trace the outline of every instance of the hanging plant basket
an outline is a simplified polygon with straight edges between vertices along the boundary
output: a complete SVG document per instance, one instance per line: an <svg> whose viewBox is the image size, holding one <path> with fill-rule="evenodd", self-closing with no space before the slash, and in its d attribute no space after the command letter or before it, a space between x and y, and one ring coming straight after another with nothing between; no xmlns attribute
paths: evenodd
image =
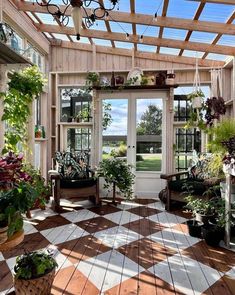
<svg viewBox="0 0 235 295"><path fill-rule="evenodd" d="M202 105L203 97L199 96L197 96L193 98L192 102L192 106L194 109L198 109L202 108Z"/></svg>

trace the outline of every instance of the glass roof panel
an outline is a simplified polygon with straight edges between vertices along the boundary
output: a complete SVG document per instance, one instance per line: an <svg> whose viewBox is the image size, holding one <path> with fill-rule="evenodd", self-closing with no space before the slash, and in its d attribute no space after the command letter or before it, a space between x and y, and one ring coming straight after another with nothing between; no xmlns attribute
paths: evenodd
<svg viewBox="0 0 235 295"><path fill-rule="evenodd" d="M161 54L165 54L178 55L180 50L175 48L160 47L160 52Z"/></svg>
<svg viewBox="0 0 235 295"><path fill-rule="evenodd" d="M54 19L52 15L48 14L39 13L35 13L40 20L45 24L48 24L57 25L57 23Z"/></svg>
<svg viewBox="0 0 235 295"><path fill-rule="evenodd" d="M38 23L37 17L36 19L33 14L29 12L26 12L26 14L36 23Z"/></svg>
<svg viewBox="0 0 235 295"><path fill-rule="evenodd" d="M188 50L184 50L183 52L183 56L197 58L201 58L204 54L204 52L199 52Z"/></svg>
<svg viewBox="0 0 235 295"><path fill-rule="evenodd" d="M130 24L118 22L112 21L109 22L111 29L111 31L116 32L127 33L132 34L132 25Z"/></svg>
<svg viewBox="0 0 235 295"><path fill-rule="evenodd" d="M164 38L180 40L184 40L186 36L187 32L187 30L174 29L168 28L164 28L163 32L163 36Z"/></svg>
<svg viewBox="0 0 235 295"><path fill-rule="evenodd" d="M174 1L169 1L169 4L167 12L167 16L175 17L180 18L192 19L194 16L198 6L199 5L198 2L187 1L183 0L176 0L178 1L172 0Z"/></svg>
<svg viewBox="0 0 235 295"><path fill-rule="evenodd" d="M53 33L54 37L61 40L66 41L68 41L68 37L64 34L59 34Z"/></svg>
<svg viewBox="0 0 235 295"><path fill-rule="evenodd" d="M90 29L94 30L107 31L107 29L104 21L102 20L97 20L94 25L89 28Z"/></svg>
<svg viewBox="0 0 235 295"><path fill-rule="evenodd" d="M144 25L136 25L136 30L138 35L149 36L155 37L157 36L159 31L159 27L148 26Z"/></svg>
<svg viewBox="0 0 235 295"><path fill-rule="evenodd" d="M228 56L224 55L217 54L211 53L210 52L206 58L207 59L218 60L225 61Z"/></svg>
<svg viewBox="0 0 235 295"><path fill-rule="evenodd" d="M111 47L112 46L110 41L108 40L100 39L92 38L93 42L97 45L99 45Z"/></svg>
<svg viewBox="0 0 235 295"><path fill-rule="evenodd" d="M211 43L216 36L217 34L212 33L204 32L193 31L191 37L190 36L190 41L197 42L207 43Z"/></svg>
<svg viewBox="0 0 235 295"><path fill-rule="evenodd" d="M235 48L235 36L227 35L223 35L219 40L217 43L217 44L222 45L234 46Z"/></svg>
<svg viewBox="0 0 235 295"><path fill-rule="evenodd" d="M137 48L139 48L137 49L141 51L154 52L155 54L157 47L155 46L151 46L143 44L138 44Z"/></svg>
<svg viewBox="0 0 235 295"><path fill-rule="evenodd" d="M144 1L144 3L143 4L143 0L136 0L135 3L135 9L136 13L148 14L154 16L155 13L158 9L158 13L161 14L162 9L162 5L163 1L162 0L148 1Z"/></svg>
<svg viewBox="0 0 235 295"><path fill-rule="evenodd" d="M205 20L219 22L226 22L226 21L231 14L232 14L234 10L234 6L232 5L228 5L207 3L204 8L199 19L201 20Z"/></svg>
<svg viewBox="0 0 235 295"><path fill-rule="evenodd" d="M119 48L121 48L132 49L133 47L133 43L125 42L123 42L115 41L115 46Z"/></svg>

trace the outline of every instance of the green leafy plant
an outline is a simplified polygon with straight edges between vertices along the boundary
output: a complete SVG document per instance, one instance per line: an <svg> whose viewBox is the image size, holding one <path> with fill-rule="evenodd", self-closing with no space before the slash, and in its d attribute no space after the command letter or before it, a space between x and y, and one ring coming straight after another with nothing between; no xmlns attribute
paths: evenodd
<svg viewBox="0 0 235 295"><path fill-rule="evenodd" d="M205 200L197 198L191 195L190 195L186 197L185 198L185 199L187 203L185 207L191 211L193 211L192 212L194 216L197 212L198 213L205 215L210 215L214 214L215 210L215 205L213 201L211 200Z"/></svg>
<svg viewBox="0 0 235 295"><path fill-rule="evenodd" d="M44 252L40 251L37 251L33 252L29 252L17 257L16 261L16 265L14 267L15 277L19 279L34 279L42 276L48 273L58 266L57 262L55 260L52 256L51 254Z"/></svg>
<svg viewBox="0 0 235 295"><path fill-rule="evenodd" d="M79 120L90 122L89 121L91 117L91 110L88 106L84 106L81 111L77 114L76 118L79 122Z"/></svg>
<svg viewBox="0 0 235 295"><path fill-rule="evenodd" d="M92 86L98 86L100 78L99 73L95 72L88 72L87 76L86 77L86 85L88 88L89 93L90 91Z"/></svg>
<svg viewBox="0 0 235 295"><path fill-rule="evenodd" d="M46 81L41 74L36 66L25 68L24 70L10 74L10 80L8 84L8 88L7 92L0 94L2 95L4 108L3 109L3 114L1 120L6 122L8 127L5 132L4 136L5 144L2 153L5 153L10 150L16 152L18 151L18 146L21 145L25 151L28 147L27 143L28 139L27 126L31 113L30 112L30 106L34 98L36 98L43 91L43 87Z"/></svg>
<svg viewBox="0 0 235 295"><path fill-rule="evenodd" d="M102 161L99 165L97 172L98 177L103 177L105 181L104 188L109 190L107 191L111 191L113 184L115 184L119 190L121 194L123 194L125 198L129 199L133 196L132 185L134 184L134 180L135 176L132 172L132 168L130 164L129 166L124 160L116 158L110 158Z"/></svg>
<svg viewBox="0 0 235 295"><path fill-rule="evenodd" d="M110 114L112 107L111 109L111 104L104 101L103 104L103 115L102 124L103 130L107 130L107 129L111 124L113 120L111 114Z"/></svg>

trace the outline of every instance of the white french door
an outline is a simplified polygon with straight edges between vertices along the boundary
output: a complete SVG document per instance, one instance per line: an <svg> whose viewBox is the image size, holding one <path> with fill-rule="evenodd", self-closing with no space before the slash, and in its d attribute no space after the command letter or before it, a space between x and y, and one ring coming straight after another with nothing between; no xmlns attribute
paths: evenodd
<svg viewBox="0 0 235 295"><path fill-rule="evenodd" d="M166 158L165 151L166 126L165 119L165 102L167 94L161 91L146 92L120 91L122 92L104 93L100 94L102 121L103 125L102 136L102 141L100 145L100 160L113 156L117 156L122 158L132 165L136 178L134 189L136 195L140 197L157 197L159 191L164 187L164 183L160 178L160 174L164 170Z"/></svg>

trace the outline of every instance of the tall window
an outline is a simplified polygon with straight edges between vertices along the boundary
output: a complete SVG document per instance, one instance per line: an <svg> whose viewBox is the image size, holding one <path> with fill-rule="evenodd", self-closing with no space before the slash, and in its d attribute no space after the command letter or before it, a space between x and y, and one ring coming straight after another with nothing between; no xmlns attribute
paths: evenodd
<svg viewBox="0 0 235 295"><path fill-rule="evenodd" d="M193 91L193 87L188 87L180 87L175 91L174 102L174 120L177 124L175 130L175 143L174 147L175 159L175 169L178 171L182 170L186 170L190 165L194 149L198 154L201 150L201 131L196 128L185 129L184 127L186 122L189 118L191 110L191 102L187 99L187 95ZM210 96L210 90L209 86L202 86L201 88L206 98Z"/></svg>

